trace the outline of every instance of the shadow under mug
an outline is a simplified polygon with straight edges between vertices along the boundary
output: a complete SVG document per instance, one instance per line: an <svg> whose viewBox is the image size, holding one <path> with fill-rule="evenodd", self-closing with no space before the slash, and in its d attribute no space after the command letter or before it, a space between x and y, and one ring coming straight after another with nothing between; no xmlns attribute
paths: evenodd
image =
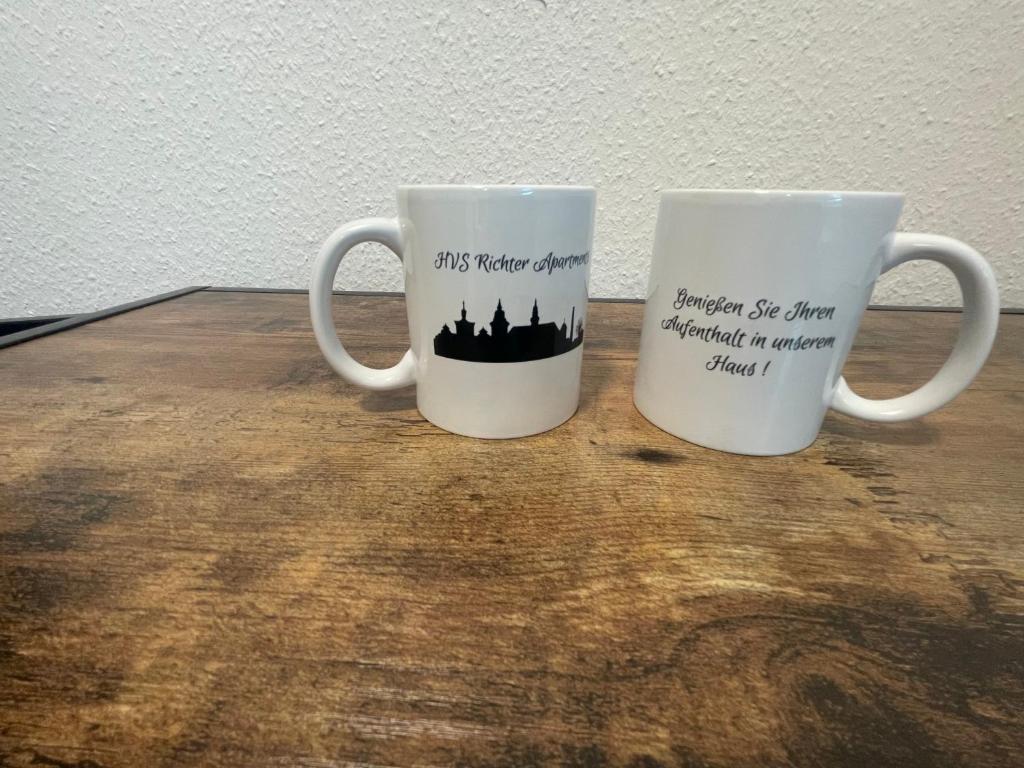
<svg viewBox="0 0 1024 768"><path fill-rule="evenodd" d="M948 403L972 382L991 350L998 322L999 302L994 272L978 253L959 241L935 235L895 233L904 197L894 193L782 191L676 190L661 195L634 394L635 406L651 423L676 436L706 447L740 454L775 455L802 450L815 440L828 408L867 420L889 422L918 418ZM878 275L915 258L931 260L949 267L960 284L964 306L959 336L946 363L930 381L910 394L888 400L871 400L856 395L840 375Z"/></svg>

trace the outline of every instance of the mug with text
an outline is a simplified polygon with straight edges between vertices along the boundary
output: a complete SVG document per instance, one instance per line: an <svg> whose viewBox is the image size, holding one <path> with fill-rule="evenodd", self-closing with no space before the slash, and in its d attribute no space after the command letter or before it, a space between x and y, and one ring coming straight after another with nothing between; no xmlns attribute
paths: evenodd
<svg viewBox="0 0 1024 768"><path fill-rule="evenodd" d="M320 349L331 366L349 382L373 391L417 384L417 408L426 419L448 431L481 438L511 438L547 431L572 417L578 406L596 194L593 188L560 186L400 186L397 219L365 219L342 226L323 244L314 268L310 293L311 320ZM388 246L403 262L411 347L395 367L378 371L359 364L346 351L337 337L331 314L332 283L342 257L355 245L371 240Z"/></svg>
<svg viewBox="0 0 1024 768"><path fill-rule="evenodd" d="M855 192L747 191L675 190L661 196L634 395L636 406L653 424L678 437L714 449L742 454L771 455L798 451L814 441L828 408L871 421L898 421L917 418L946 404L970 384L989 354L996 333L999 305L995 278L987 262L969 246L944 236L895 233L903 202L901 194ZM945 365L928 383L910 394L887 400L868 400L853 393L840 373L879 274L914 258L932 260L949 267L961 286L964 308L959 337Z"/></svg>

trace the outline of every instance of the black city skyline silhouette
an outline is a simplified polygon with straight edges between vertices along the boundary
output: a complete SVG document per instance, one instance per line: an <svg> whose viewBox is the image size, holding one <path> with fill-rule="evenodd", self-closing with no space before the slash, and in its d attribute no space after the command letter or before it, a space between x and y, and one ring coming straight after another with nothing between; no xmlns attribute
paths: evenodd
<svg viewBox="0 0 1024 768"><path fill-rule="evenodd" d="M436 355L453 359L476 362L501 363L532 361L560 355L579 346L583 339L583 320L575 321L575 305L573 309L568 327L564 320L560 326L553 322L541 323L536 298L534 304L529 325L509 326L500 299L490 324L490 332L482 326L478 333L474 333L476 322L467 320L467 312L463 301L460 319L454 321L455 333L445 323L434 339L434 351Z"/></svg>

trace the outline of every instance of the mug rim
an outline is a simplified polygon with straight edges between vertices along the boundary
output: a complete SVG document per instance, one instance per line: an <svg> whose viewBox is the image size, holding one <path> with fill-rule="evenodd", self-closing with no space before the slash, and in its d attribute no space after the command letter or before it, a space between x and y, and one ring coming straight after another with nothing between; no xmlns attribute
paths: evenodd
<svg viewBox="0 0 1024 768"><path fill-rule="evenodd" d="M580 185L532 184L503 184L472 183L468 184L401 184L396 187L400 191L516 191L535 190L548 191L552 190L565 191L596 192L596 187Z"/></svg>
<svg viewBox="0 0 1024 768"><path fill-rule="evenodd" d="M677 188L661 190L661 196L684 197L719 197L736 199L741 198L799 198L803 199L826 198L889 198L904 199L904 193L887 191L855 190L808 190L786 189L737 189L721 188L695 189Z"/></svg>

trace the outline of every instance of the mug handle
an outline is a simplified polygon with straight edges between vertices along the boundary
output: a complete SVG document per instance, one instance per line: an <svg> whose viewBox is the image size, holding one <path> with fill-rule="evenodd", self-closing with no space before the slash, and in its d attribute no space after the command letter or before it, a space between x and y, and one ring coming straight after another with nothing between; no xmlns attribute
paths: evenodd
<svg viewBox="0 0 1024 768"><path fill-rule="evenodd" d="M415 383L416 361L411 349L407 350L397 365L386 369L369 368L354 360L339 340L334 326L331 309L333 282L341 260L352 247L364 242L378 242L389 248L399 259L403 258L400 229L397 219L368 218L351 222L340 227L324 242L314 265L309 296L312 325L319 348L333 369L349 382L366 389L379 391L395 389Z"/></svg>
<svg viewBox="0 0 1024 768"><path fill-rule="evenodd" d="M958 338L946 362L933 378L914 392L896 398L877 400L860 397L851 390L844 378L840 377L830 406L839 412L871 421L894 422L918 418L945 405L967 388L982 367L994 343L999 317L999 302L997 285L992 269L982 256L966 244L951 238L927 234L898 233L894 235L892 246L883 264L882 273L908 261L922 259L938 262L951 270L959 283L963 301L963 311Z"/></svg>

